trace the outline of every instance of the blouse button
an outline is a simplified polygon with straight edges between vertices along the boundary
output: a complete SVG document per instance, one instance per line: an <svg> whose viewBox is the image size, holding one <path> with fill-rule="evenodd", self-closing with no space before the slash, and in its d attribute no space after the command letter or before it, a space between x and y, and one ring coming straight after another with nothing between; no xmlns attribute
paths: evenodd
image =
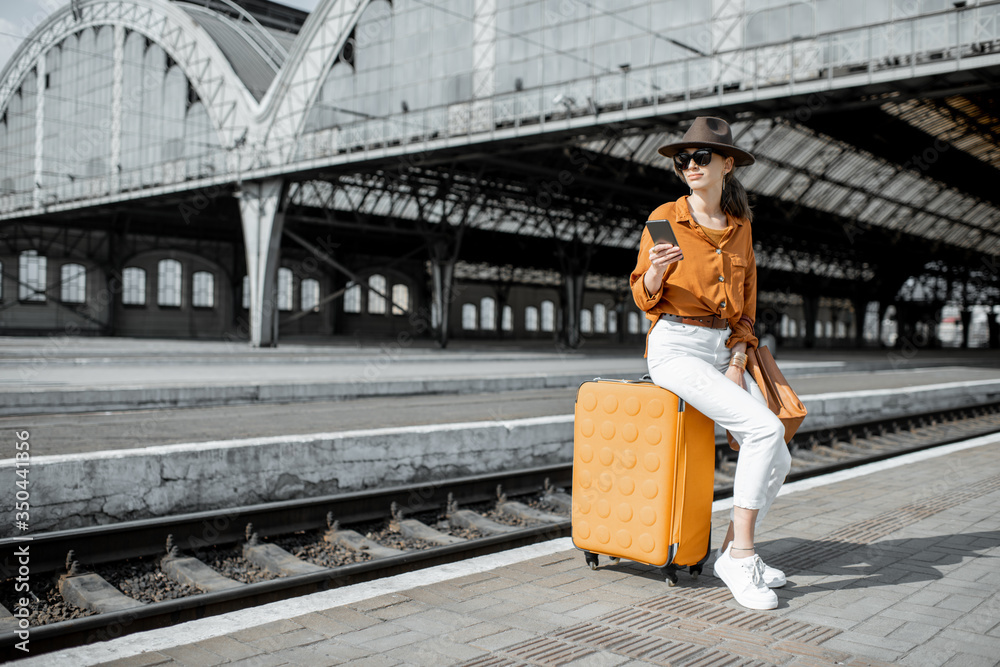
<svg viewBox="0 0 1000 667"><path fill-rule="evenodd" d="M727 302L723 301L720 304L721 309L726 307L726 303Z"/></svg>
<svg viewBox="0 0 1000 667"><path fill-rule="evenodd" d="M719 276L719 282L724 282L724 276Z"/></svg>
<svg viewBox="0 0 1000 667"><path fill-rule="evenodd" d="M721 254L722 252L722 250L717 248L716 250L716 254Z"/></svg>

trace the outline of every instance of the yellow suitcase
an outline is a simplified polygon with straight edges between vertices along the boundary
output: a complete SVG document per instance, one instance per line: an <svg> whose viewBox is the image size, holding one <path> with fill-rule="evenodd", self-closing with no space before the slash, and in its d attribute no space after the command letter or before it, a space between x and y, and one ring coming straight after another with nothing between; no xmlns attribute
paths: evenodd
<svg viewBox="0 0 1000 667"><path fill-rule="evenodd" d="M671 587L677 582L677 568L689 565L692 576L697 577L710 552L711 509L714 492L715 439L713 422L672 393L648 381L596 380L581 384L575 405L572 498L572 539L575 546L584 551L587 564L596 569L599 555L610 556L614 562L622 558L660 567Z"/></svg>

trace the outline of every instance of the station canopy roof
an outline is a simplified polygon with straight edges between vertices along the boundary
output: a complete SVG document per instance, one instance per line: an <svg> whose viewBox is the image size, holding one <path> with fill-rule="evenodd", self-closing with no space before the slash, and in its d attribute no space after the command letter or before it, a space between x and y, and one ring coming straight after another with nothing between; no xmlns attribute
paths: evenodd
<svg viewBox="0 0 1000 667"><path fill-rule="evenodd" d="M732 122L735 143L754 154L757 162L752 166L738 169L737 176L749 192L839 216L860 230L872 225L991 254L1000 253L1000 207L929 176L916 165L899 164L798 123L772 117ZM971 126L963 130L956 119L938 111L938 106L915 101L883 105L883 111L896 114L919 129L975 156L984 163L981 171L996 183L996 171L1000 156L994 137L984 136ZM608 154L668 170L670 164L656 152L659 146L682 138L683 131L627 138L612 145ZM607 150L605 142L589 142L585 147L598 151ZM984 113L966 106L966 113Z"/></svg>

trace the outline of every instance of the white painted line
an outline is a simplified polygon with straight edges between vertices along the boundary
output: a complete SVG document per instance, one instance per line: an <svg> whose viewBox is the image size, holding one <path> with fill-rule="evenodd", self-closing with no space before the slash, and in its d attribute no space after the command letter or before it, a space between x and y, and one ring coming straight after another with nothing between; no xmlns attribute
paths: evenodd
<svg viewBox="0 0 1000 667"><path fill-rule="evenodd" d="M574 548L571 539L567 537L449 564L437 566L369 582L356 584L168 627L129 635L110 641L56 652L20 661L17 665L55 667L82 667L209 639L275 621L355 603L382 595L395 593L486 571Z"/></svg>

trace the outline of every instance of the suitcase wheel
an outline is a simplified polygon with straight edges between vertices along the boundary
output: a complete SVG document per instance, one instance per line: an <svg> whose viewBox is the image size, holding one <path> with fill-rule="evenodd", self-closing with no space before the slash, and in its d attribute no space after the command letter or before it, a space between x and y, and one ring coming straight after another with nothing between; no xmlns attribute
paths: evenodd
<svg viewBox="0 0 1000 667"><path fill-rule="evenodd" d="M675 565L668 565L661 568L661 570L669 587L675 586L678 583L677 568Z"/></svg>
<svg viewBox="0 0 1000 667"><path fill-rule="evenodd" d="M610 560L612 564L617 564L619 563L621 559L618 557L610 557Z"/></svg>
<svg viewBox="0 0 1000 667"><path fill-rule="evenodd" d="M697 579L702 572L702 565L692 565L689 570L690 574L693 579Z"/></svg>
<svg viewBox="0 0 1000 667"><path fill-rule="evenodd" d="M586 562L589 566L591 570L596 570L598 566L599 560L597 554L590 552L584 552Z"/></svg>

